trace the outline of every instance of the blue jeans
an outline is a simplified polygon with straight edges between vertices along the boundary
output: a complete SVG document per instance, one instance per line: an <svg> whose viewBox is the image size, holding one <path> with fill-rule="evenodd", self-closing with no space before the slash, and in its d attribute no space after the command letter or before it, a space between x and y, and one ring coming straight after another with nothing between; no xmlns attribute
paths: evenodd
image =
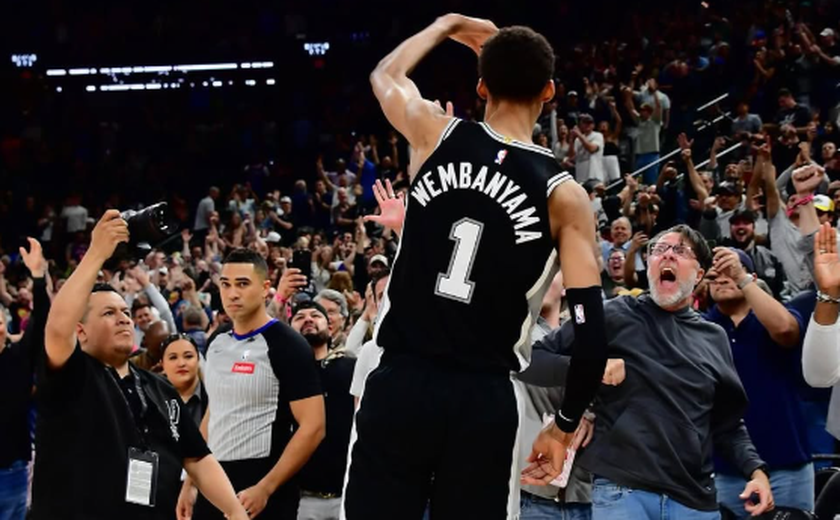
<svg viewBox="0 0 840 520"><path fill-rule="evenodd" d="M770 481L775 505L789 507L811 511L814 509L814 471L812 462L789 470L770 470ZM739 518L745 518L749 516L744 507L744 501L739 498L747 483L745 479L738 475L730 475L718 474L715 478L718 502L732 512Z"/></svg>
<svg viewBox="0 0 840 520"><path fill-rule="evenodd" d="M716 511L701 511L689 508L664 495L620 486L606 479L596 478L593 483L592 494L592 520L601 520L720 520L720 513Z"/></svg>
<svg viewBox="0 0 840 520"><path fill-rule="evenodd" d="M569 503L570 504L559 503L550 499L546 499L525 493L521 493L520 504L520 520L591 520L591 508L590 504Z"/></svg>
<svg viewBox="0 0 840 520"><path fill-rule="evenodd" d="M825 400L821 401L803 400L801 406L807 427L808 441L811 448L811 453L820 454L827 454L834 453L836 441L832 435L826 431L826 427L829 402ZM819 461L814 463L815 470L831 467L832 461Z"/></svg>
<svg viewBox="0 0 840 520"><path fill-rule="evenodd" d="M7 468L0 468L0 520L24 520L26 513L26 506L28 486L28 464L24 461L17 461Z"/></svg>
<svg viewBox="0 0 840 520"><path fill-rule="evenodd" d="M641 169L641 168L659 160L660 156L659 152L651 152L653 153L638 154L636 157L635 170ZM658 179L659 174L660 164L658 164L649 168L642 173L643 184L648 185L655 185Z"/></svg>

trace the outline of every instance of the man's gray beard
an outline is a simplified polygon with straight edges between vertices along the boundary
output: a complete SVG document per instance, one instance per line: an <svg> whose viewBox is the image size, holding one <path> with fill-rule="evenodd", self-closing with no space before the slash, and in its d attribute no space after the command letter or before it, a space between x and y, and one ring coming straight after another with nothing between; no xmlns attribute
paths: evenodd
<svg viewBox="0 0 840 520"><path fill-rule="evenodd" d="M673 295L666 297L659 294L655 283L650 283L650 295L654 302L661 308L668 308L682 301L694 292L694 282L697 272L693 270L692 275L688 281L678 282L679 288ZM653 278L649 274L649 280L653 280Z"/></svg>

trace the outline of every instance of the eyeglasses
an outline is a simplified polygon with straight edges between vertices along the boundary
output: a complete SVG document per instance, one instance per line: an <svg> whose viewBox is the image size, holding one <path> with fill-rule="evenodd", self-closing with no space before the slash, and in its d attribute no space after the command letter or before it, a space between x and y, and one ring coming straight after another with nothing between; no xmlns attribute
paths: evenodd
<svg viewBox="0 0 840 520"><path fill-rule="evenodd" d="M662 256L670 250L673 250L674 254L685 259L694 259L695 257L691 247L683 244L677 244L657 243L650 246L649 251L649 256Z"/></svg>

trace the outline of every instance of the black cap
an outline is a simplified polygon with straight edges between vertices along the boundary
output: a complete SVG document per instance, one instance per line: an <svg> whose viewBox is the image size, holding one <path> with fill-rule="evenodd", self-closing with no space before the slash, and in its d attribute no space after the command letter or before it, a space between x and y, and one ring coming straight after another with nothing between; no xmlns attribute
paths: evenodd
<svg viewBox="0 0 840 520"><path fill-rule="evenodd" d="M302 310L309 309L315 309L322 313L326 320L329 322L329 316L327 312L323 306L316 302L312 300L307 300L301 302L295 306L293 310L292 317Z"/></svg>
<svg viewBox="0 0 840 520"><path fill-rule="evenodd" d="M729 181L724 181L719 184L715 189L716 194L726 193L731 194L740 195L741 191L736 183Z"/></svg>
<svg viewBox="0 0 840 520"><path fill-rule="evenodd" d="M736 221L748 221L755 224L756 217L754 212L746 208L740 208L735 210L733 214L729 217L729 222L732 223Z"/></svg>

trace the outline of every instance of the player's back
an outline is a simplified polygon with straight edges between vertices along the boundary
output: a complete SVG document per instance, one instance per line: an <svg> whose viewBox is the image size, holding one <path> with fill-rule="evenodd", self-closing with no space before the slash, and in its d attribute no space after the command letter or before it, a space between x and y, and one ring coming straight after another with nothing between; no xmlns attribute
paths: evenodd
<svg viewBox="0 0 840 520"><path fill-rule="evenodd" d="M530 356L530 329L540 311L542 297L558 266L554 239L551 233L547 200L554 188L573 178L561 170L549 149L503 138L488 126L454 119L446 128L436 149L421 167L410 187L405 224L375 340L387 351L413 353L470 369L519 370Z"/></svg>

